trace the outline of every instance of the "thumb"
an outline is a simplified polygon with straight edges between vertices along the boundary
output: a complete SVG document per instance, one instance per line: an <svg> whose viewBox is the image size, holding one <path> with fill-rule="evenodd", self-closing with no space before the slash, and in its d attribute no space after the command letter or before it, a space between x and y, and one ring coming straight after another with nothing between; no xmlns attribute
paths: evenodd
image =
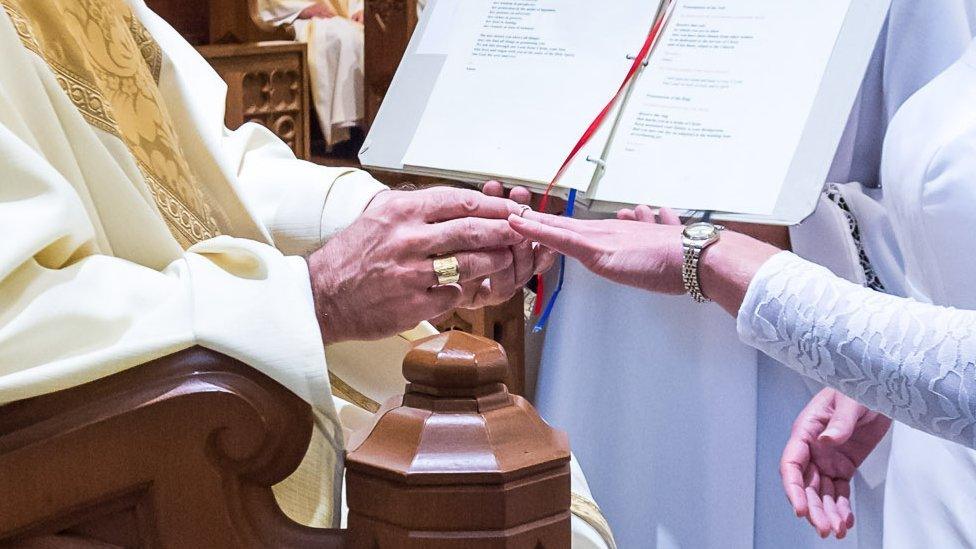
<svg viewBox="0 0 976 549"><path fill-rule="evenodd" d="M866 410L864 406L850 398L838 393L835 397L834 411L826 427L818 438L819 441L835 445L841 445L848 441L853 434L860 418Z"/></svg>

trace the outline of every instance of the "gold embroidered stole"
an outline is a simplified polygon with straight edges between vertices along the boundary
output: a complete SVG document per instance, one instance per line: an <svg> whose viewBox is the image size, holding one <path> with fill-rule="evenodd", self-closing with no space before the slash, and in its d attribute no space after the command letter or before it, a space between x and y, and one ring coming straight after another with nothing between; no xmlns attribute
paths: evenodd
<svg viewBox="0 0 976 549"><path fill-rule="evenodd" d="M0 4L9 15L25 47L39 55L49 66L67 95L91 125L119 138L133 155L160 212L174 237L185 248L216 235L231 225L216 203L196 181L180 146L174 126L158 87L163 57L162 50L135 16L126 0L0 0Z"/></svg>

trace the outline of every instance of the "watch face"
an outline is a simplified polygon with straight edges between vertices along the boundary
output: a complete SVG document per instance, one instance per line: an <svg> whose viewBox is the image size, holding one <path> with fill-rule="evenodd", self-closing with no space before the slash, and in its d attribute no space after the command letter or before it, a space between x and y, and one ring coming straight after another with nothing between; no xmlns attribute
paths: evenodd
<svg viewBox="0 0 976 549"><path fill-rule="evenodd" d="M693 240L706 240L712 237L716 233L716 229L712 224L706 223L696 223L686 227L685 232L686 237Z"/></svg>

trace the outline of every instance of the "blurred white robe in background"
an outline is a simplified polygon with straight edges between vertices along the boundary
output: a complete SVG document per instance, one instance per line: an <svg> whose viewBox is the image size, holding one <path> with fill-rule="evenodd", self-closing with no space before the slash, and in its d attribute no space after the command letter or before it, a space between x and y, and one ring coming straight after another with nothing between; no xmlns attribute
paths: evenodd
<svg viewBox="0 0 976 549"><path fill-rule="evenodd" d="M364 38L363 25L350 18L355 14L364 10L363 0L259 0L260 17L267 22L276 25L292 25L297 40L308 44L308 58L311 80L312 98L328 147L350 139L350 129L361 125L365 116L364 57ZM300 12L321 2L330 6L337 16L327 18L299 19Z"/></svg>

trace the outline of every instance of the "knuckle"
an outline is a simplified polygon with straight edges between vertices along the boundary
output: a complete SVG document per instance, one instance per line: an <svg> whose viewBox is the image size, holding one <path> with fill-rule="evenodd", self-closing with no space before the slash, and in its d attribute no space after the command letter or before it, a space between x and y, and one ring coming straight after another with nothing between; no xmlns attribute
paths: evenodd
<svg viewBox="0 0 976 549"><path fill-rule="evenodd" d="M467 214L472 214L478 211L481 196L473 192L467 192L460 195L459 200L459 204L462 210Z"/></svg>
<svg viewBox="0 0 976 549"><path fill-rule="evenodd" d="M422 238L416 232L402 226L393 228L391 232L389 242L393 244L398 251L403 252L404 256L416 250L418 246L422 243Z"/></svg>

